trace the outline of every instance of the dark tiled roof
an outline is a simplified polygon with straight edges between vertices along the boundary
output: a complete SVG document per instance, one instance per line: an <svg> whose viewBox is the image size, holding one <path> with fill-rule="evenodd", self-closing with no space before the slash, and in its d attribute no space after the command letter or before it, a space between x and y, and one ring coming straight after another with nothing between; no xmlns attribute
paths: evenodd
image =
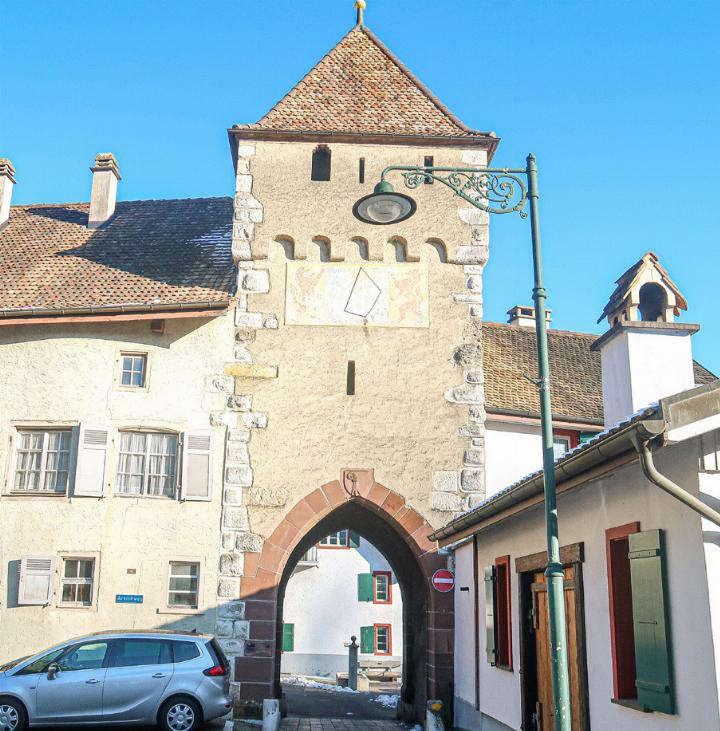
<svg viewBox="0 0 720 731"><path fill-rule="evenodd" d="M705 385L714 381L717 380L717 376L696 361L694 361L694 379L696 385Z"/></svg>
<svg viewBox="0 0 720 731"><path fill-rule="evenodd" d="M367 28L356 26L279 102L254 125L236 125L236 129L254 129L442 136L486 137L490 135L469 129L441 104L417 79Z"/></svg>
<svg viewBox="0 0 720 731"><path fill-rule="evenodd" d="M536 386L523 377L523 373L533 378L537 376L536 336L533 328L495 323L484 323L482 329L484 379L486 408L539 414L539 402ZM552 329L548 334L552 389L552 408L555 417L567 417L601 422L603 418L602 383L599 353L591 352L590 346L598 336Z"/></svg>
<svg viewBox="0 0 720 731"><path fill-rule="evenodd" d="M0 310L106 307L128 304L172 305L182 303L230 300L236 278L231 255L232 198L197 199L119 202L109 223L97 230L86 229L89 203L18 206L12 207L8 224L0 233Z"/></svg>

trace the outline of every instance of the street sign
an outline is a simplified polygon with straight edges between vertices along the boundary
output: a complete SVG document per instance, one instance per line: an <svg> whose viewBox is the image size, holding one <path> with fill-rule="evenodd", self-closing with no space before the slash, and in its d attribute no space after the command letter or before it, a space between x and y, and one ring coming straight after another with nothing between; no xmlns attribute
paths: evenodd
<svg viewBox="0 0 720 731"><path fill-rule="evenodd" d="M115 599L116 603L127 603L138 604L143 603L143 595L118 594Z"/></svg>
<svg viewBox="0 0 720 731"><path fill-rule="evenodd" d="M455 582L454 573L446 569L436 570L432 578L432 583L435 590L441 593L450 593L454 588Z"/></svg>

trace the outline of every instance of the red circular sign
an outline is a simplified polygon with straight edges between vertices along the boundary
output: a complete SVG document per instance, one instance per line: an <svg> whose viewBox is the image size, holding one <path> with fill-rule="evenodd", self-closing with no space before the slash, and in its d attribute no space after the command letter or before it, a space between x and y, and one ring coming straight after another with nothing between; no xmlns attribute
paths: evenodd
<svg viewBox="0 0 720 731"><path fill-rule="evenodd" d="M453 572L445 569L441 569L436 571L433 575L432 580L432 584L436 591L443 593L451 592L454 588L455 580Z"/></svg>

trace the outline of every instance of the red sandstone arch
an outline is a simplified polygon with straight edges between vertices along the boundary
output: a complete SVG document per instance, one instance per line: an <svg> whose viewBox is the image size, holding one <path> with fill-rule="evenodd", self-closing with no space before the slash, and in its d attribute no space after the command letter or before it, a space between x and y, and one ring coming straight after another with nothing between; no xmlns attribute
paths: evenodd
<svg viewBox="0 0 720 731"><path fill-rule="evenodd" d="M431 589L431 576L437 569L447 567L447 558L438 554L438 545L427 538L434 530L424 518L405 502L405 497L374 481L373 470L345 470L341 479L347 483L347 476L353 471L357 477L354 494L350 495L338 480L327 483L296 503L265 542L261 553L246 553L239 597L245 601L245 616L249 623L249 637L245 642L245 655L235 659L235 680L240 683L239 696L242 701L255 702L278 695L279 660L276 656L278 629L277 623L279 590L291 555L297 553L303 539L324 519L353 502L381 518L402 540L412 554L425 584L423 598L427 631L425 641L424 698L439 698L445 700L449 709L452 696L454 623L453 595L439 593Z"/></svg>

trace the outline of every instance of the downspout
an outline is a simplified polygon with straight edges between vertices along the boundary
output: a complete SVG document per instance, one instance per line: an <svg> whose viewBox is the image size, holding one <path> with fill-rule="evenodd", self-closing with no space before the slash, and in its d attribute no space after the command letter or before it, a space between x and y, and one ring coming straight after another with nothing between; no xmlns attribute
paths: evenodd
<svg viewBox="0 0 720 731"><path fill-rule="evenodd" d="M631 438L640 458L640 462L643 472L647 479L678 500L705 518L720 526L720 513L714 510L689 492L679 486L657 470L650 447L650 440L640 440L636 433Z"/></svg>

